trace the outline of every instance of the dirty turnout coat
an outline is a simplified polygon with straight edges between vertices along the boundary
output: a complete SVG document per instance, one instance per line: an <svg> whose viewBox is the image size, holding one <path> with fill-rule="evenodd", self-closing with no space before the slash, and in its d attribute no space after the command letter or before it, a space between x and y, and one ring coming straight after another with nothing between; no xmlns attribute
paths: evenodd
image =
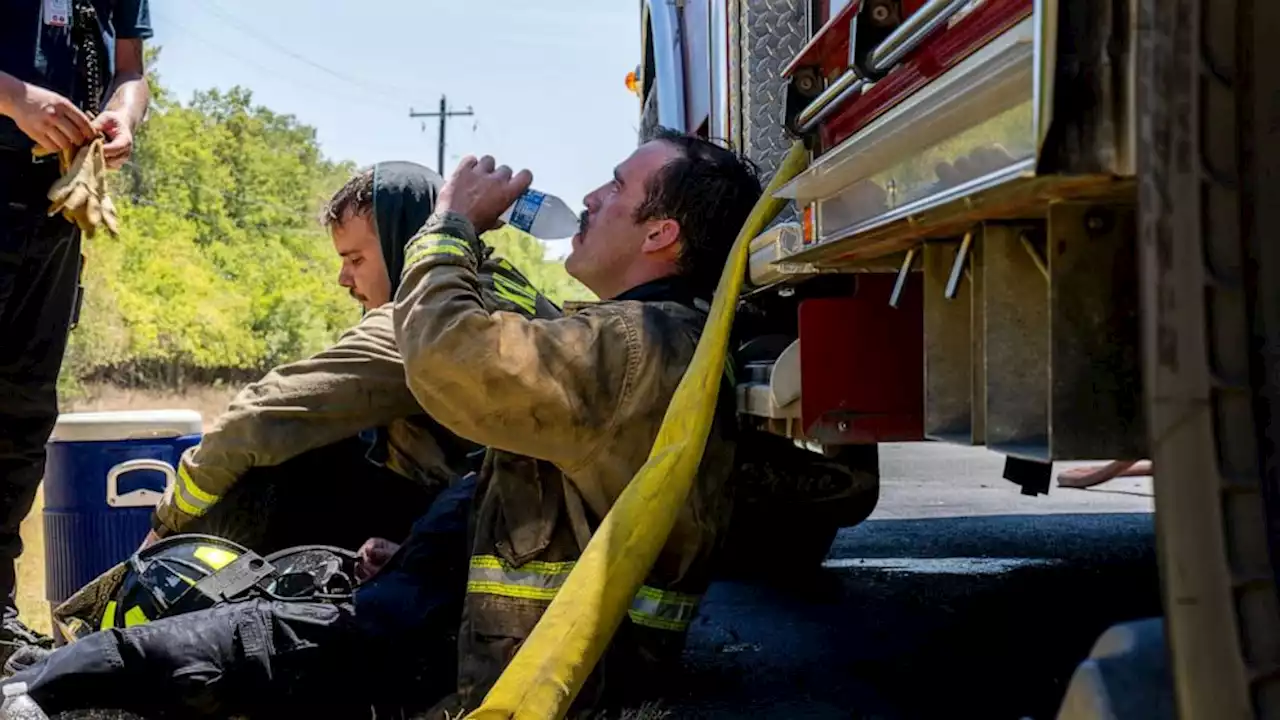
<svg viewBox="0 0 1280 720"><path fill-rule="evenodd" d="M406 268L394 306L396 332L412 394L436 420L460 436L490 448L480 475L466 605L460 636L458 693L436 709L440 715L476 707L526 638L565 579L597 525L647 457L670 400L693 355L706 315L677 279L649 283L612 302L596 304L557 320L531 320L518 314L491 310L485 303L478 268L480 247L469 221L453 214L432 216L406 251ZM578 698L578 708L629 701L661 689L661 671L674 669L690 622L709 580L709 566L731 509L726 484L734 451L723 414L712 430L699 476L673 531L604 659Z"/></svg>
<svg viewBox="0 0 1280 720"><path fill-rule="evenodd" d="M387 466L402 475L430 487L442 488L459 475L467 455L481 447L451 434L426 415L406 385L404 365L396 345L391 304L366 313L361 322L343 334L334 345L309 358L278 367L240 392L199 445L189 449L182 457L176 482L155 510L153 525L162 534L181 531L193 518L203 515L251 468L274 466L305 453L376 427L386 427ZM562 313L507 260L489 255L491 249L485 246L486 258L479 273L479 298L484 307L524 317L554 318Z"/></svg>

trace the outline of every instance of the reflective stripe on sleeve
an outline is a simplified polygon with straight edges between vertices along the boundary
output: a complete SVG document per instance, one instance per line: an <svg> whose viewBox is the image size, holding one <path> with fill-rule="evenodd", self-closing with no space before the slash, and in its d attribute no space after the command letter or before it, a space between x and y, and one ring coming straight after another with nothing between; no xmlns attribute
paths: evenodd
<svg viewBox="0 0 1280 720"><path fill-rule="evenodd" d="M682 632L687 629L696 612L700 598L696 596L661 590L647 586L641 586L628 612L632 621L639 625L659 629Z"/></svg>
<svg viewBox="0 0 1280 720"><path fill-rule="evenodd" d="M468 257L471 253L465 240L442 234L427 234L418 237L411 242L406 249L404 267L406 271L417 262L431 255L451 255L461 257Z"/></svg>
<svg viewBox="0 0 1280 720"><path fill-rule="evenodd" d="M203 490L192 479L185 464L180 464L177 475L173 496L174 502L183 513L193 517L201 516L214 504L219 500L219 496L214 495Z"/></svg>
<svg viewBox="0 0 1280 720"><path fill-rule="evenodd" d="M559 562L530 562L516 568L495 555L472 556L467 589L469 593L501 596L529 600L549 602L554 598L575 564L573 561ZM651 628L680 632L687 630L700 602L699 596L661 590L648 586L641 586L628 611L629 618L636 624Z"/></svg>

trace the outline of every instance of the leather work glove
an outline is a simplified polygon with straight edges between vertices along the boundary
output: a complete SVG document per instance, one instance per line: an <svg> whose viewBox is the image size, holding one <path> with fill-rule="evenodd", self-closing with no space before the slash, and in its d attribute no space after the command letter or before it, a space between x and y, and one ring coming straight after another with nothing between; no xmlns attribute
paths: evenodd
<svg viewBox="0 0 1280 720"><path fill-rule="evenodd" d="M60 153L60 164L63 174L49 190L47 196L52 203L47 213L51 216L59 212L71 222L77 225L87 237L92 238L99 227L104 225L113 237L118 235L118 222L115 207L107 192L107 170L103 148L105 140L100 136L76 152L74 158L69 158L67 152Z"/></svg>

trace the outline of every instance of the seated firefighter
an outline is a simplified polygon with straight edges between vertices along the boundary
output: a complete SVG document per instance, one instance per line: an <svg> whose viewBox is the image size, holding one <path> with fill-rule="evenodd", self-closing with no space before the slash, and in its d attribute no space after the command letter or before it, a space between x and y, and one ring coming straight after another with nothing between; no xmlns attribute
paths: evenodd
<svg viewBox="0 0 1280 720"><path fill-rule="evenodd" d="M489 229L532 179L485 159L466 158L439 194L436 211L409 246L393 317L409 385L424 409L449 430L490 449L478 474L468 533L456 533L457 505L470 501L469 479L444 491L380 571L357 587L350 602L289 602L247 592L244 599L142 625L93 633L14 676L48 712L89 707L218 715L272 712L333 717L377 703L449 718L477 706L539 619L602 518L647 457L671 398L693 356L711 296L738 230L762 192L755 172L732 152L693 137L662 132L618 166L612 180L590 194L567 268L605 301L561 319L541 320L489 308L478 277L485 253L475 231ZM711 429L702 465L683 512L605 658L577 699L580 710L637 702L664 687L663 673L673 671L731 511L727 482L733 462L732 418L721 412ZM422 652L438 646L435 623L424 619L420 607L450 581L466 588L455 664Z"/></svg>
<svg viewBox="0 0 1280 720"><path fill-rule="evenodd" d="M354 176L328 203L321 216L344 263L338 280L367 311L362 320L328 348L311 357L278 367L240 392L201 443L182 455L177 482L155 510L152 532L143 547L174 532L203 533L232 540L263 554L301 544L327 544L354 550L369 537L404 538L413 520L424 513L437 492L468 470L469 457L483 448L446 430L424 413L405 383L404 366L396 348L390 303L403 269L405 245L432 212L442 179L426 167L406 162L382 162ZM559 317L559 309L534 289L508 261L490 256L488 247L476 280L486 309L539 317ZM506 225L494 233L519 233Z"/></svg>

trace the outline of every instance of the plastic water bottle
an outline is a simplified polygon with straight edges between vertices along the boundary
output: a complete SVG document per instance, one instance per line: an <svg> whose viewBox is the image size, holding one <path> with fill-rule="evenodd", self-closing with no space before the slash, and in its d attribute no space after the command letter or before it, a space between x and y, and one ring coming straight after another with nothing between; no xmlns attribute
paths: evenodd
<svg viewBox="0 0 1280 720"><path fill-rule="evenodd" d="M563 200L555 196L530 189L521 195L511 207L500 216L501 220L540 239L549 240L567 238L578 232L579 226L579 216L572 211Z"/></svg>
<svg viewBox="0 0 1280 720"><path fill-rule="evenodd" d="M16 682L3 685L3 703L0 707L0 720L48 720L48 717L27 693L28 689L26 683Z"/></svg>

